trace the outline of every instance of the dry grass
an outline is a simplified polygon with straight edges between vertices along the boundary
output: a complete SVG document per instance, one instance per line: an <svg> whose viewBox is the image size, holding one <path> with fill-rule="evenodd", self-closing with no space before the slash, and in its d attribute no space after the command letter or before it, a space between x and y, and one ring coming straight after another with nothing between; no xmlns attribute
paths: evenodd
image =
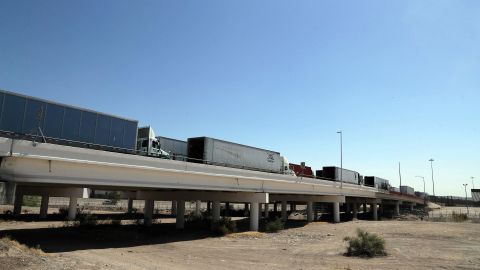
<svg viewBox="0 0 480 270"><path fill-rule="evenodd" d="M6 254L8 251L19 252L23 253L26 252L34 255L41 256L45 256L46 254L41 250L40 246L33 247L29 247L20 243L13 239L8 236L7 236L0 238L0 250L5 251Z"/></svg>
<svg viewBox="0 0 480 270"><path fill-rule="evenodd" d="M250 231L246 232L234 233L227 235L227 237L238 239L254 239L261 238L265 236L265 233L252 231Z"/></svg>

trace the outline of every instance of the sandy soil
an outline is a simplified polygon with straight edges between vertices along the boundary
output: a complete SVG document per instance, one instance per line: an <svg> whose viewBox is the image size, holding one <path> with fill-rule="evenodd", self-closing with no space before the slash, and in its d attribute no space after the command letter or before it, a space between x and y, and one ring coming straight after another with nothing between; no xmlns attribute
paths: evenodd
<svg viewBox="0 0 480 270"><path fill-rule="evenodd" d="M0 223L1 235L9 235L19 242L34 248L2 247L0 241L0 269L204 269L208 270L221 269L480 269L480 224L467 222L463 223L440 223L420 221L354 221L335 224L316 222L307 225L301 222L289 222L293 227L276 234L252 233L239 233L224 237L213 237L206 231L194 227L180 232L174 229L171 223L160 224L148 229L139 226L99 227L92 229L64 227L62 222L39 222L5 221ZM344 236L354 236L357 227L380 235L386 239L388 256L371 259L354 258L342 256L345 249Z"/></svg>

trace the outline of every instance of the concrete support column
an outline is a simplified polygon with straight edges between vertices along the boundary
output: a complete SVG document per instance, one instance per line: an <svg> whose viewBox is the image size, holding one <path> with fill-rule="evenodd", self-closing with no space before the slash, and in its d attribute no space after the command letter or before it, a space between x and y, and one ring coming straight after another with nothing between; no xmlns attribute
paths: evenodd
<svg viewBox="0 0 480 270"><path fill-rule="evenodd" d="M132 198L128 198L127 211L127 213L132 213L133 207L133 200Z"/></svg>
<svg viewBox="0 0 480 270"><path fill-rule="evenodd" d="M18 215L21 214L22 205L23 201L23 194L21 194L17 193L16 195L15 193L14 203L14 207L13 211L14 215Z"/></svg>
<svg viewBox="0 0 480 270"><path fill-rule="evenodd" d="M313 220L313 202L309 201L308 203L307 201L307 222L312 222Z"/></svg>
<svg viewBox="0 0 480 270"><path fill-rule="evenodd" d="M286 201L282 201L281 204L281 217L282 221L286 222L288 218L287 215L287 203Z"/></svg>
<svg viewBox="0 0 480 270"><path fill-rule="evenodd" d="M264 218L267 219L269 218L269 204L267 203L265 204L264 205Z"/></svg>
<svg viewBox="0 0 480 270"><path fill-rule="evenodd" d="M49 196L45 195L43 195L41 199L40 212L40 216L39 214L40 219L46 219L48 211Z"/></svg>
<svg viewBox="0 0 480 270"><path fill-rule="evenodd" d="M373 216L373 220L376 220L374 221L378 220L377 205L377 203L373 203L372 205L371 203L371 209Z"/></svg>
<svg viewBox="0 0 480 270"><path fill-rule="evenodd" d="M274 205L274 209L273 210L275 214L278 212L277 206L277 202L274 202L273 207Z"/></svg>
<svg viewBox="0 0 480 270"><path fill-rule="evenodd" d="M176 228L179 229L184 229L185 217L185 201L180 200L178 202L177 200L177 205L176 224Z"/></svg>
<svg viewBox="0 0 480 270"><path fill-rule="evenodd" d="M367 211L367 205L365 202L363 205L363 213L366 213Z"/></svg>
<svg viewBox="0 0 480 270"><path fill-rule="evenodd" d="M394 213L396 216L400 215L400 203L401 202L397 201L395 203L395 211Z"/></svg>
<svg viewBox="0 0 480 270"><path fill-rule="evenodd" d="M145 199L144 214L144 225L146 226L150 226L152 225L152 221L154 206L154 200L152 199L147 199L146 201Z"/></svg>
<svg viewBox="0 0 480 270"><path fill-rule="evenodd" d="M345 203L345 211L348 215L350 212L350 204L349 203Z"/></svg>
<svg viewBox="0 0 480 270"><path fill-rule="evenodd" d="M318 220L318 213L317 208L318 204L319 203L315 202L313 204L314 217L313 217L315 221Z"/></svg>
<svg viewBox="0 0 480 270"><path fill-rule="evenodd" d="M68 212L68 220L74 220L76 218L77 208L77 198L75 197L70 197Z"/></svg>
<svg viewBox="0 0 480 270"><path fill-rule="evenodd" d="M413 203L411 203L410 206L410 211L413 211L414 209L415 204Z"/></svg>
<svg viewBox="0 0 480 270"><path fill-rule="evenodd" d="M353 203L353 218L356 219L358 218L358 205L357 203Z"/></svg>
<svg viewBox="0 0 480 270"><path fill-rule="evenodd" d="M177 201L172 201L171 209L171 213L174 217L176 215L177 209Z"/></svg>
<svg viewBox="0 0 480 270"><path fill-rule="evenodd" d="M226 202L225 205L225 211L224 215L227 216L229 216L230 205L229 202Z"/></svg>
<svg viewBox="0 0 480 270"><path fill-rule="evenodd" d="M195 216L199 217L200 215L201 217L201 201L199 200L196 201L195 210Z"/></svg>
<svg viewBox="0 0 480 270"><path fill-rule="evenodd" d="M339 223L340 221L340 206L338 202L334 202L333 205L333 213L334 221L335 223Z"/></svg>
<svg viewBox="0 0 480 270"><path fill-rule="evenodd" d="M259 227L259 203L255 202L252 202L250 205L250 230L253 231L258 231Z"/></svg>
<svg viewBox="0 0 480 270"><path fill-rule="evenodd" d="M296 211L296 204L295 203L291 203L291 211Z"/></svg>
<svg viewBox="0 0 480 270"><path fill-rule="evenodd" d="M213 201L212 208L212 221L215 222L219 221L220 219L220 202L218 201Z"/></svg>

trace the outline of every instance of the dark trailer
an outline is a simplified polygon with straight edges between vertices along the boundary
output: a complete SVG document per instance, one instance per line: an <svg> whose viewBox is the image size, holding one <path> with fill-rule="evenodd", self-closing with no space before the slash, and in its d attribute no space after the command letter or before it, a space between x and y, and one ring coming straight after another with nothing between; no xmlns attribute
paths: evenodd
<svg viewBox="0 0 480 270"><path fill-rule="evenodd" d="M45 140L50 143L105 150L119 152L126 152L131 153L135 152L138 121L126 119L110 115L46 100L27 96L11 92L0 90L0 135L4 137L16 138L34 140L41 142Z"/></svg>

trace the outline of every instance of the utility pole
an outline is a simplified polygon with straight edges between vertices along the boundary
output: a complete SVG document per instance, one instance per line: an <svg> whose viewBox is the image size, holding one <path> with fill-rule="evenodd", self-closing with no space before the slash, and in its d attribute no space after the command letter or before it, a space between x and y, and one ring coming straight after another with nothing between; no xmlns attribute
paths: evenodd
<svg viewBox="0 0 480 270"><path fill-rule="evenodd" d="M339 134L340 134L340 148L341 166L340 174L341 188L343 188L343 132L341 131L336 132Z"/></svg>
<svg viewBox="0 0 480 270"><path fill-rule="evenodd" d="M433 193L434 198L435 196L435 188L434 183L433 168L433 163L434 159L432 158L429 160L431 164L431 171L432 181Z"/></svg>
<svg viewBox="0 0 480 270"><path fill-rule="evenodd" d="M472 189L475 189L474 183L473 179L474 179L473 175L471 178L472 184Z"/></svg>
<svg viewBox="0 0 480 270"><path fill-rule="evenodd" d="M467 218L469 214L469 210L467 196L467 185L469 184L463 184L463 185L465 189L465 201L467 209Z"/></svg>
<svg viewBox="0 0 480 270"><path fill-rule="evenodd" d="M426 207L426 199L425 184L425 180L423 176L416 176L414 177L421 178L422 178L423 182L423 186L424 188L423 187L424 193L424 207Z"/></svg>

